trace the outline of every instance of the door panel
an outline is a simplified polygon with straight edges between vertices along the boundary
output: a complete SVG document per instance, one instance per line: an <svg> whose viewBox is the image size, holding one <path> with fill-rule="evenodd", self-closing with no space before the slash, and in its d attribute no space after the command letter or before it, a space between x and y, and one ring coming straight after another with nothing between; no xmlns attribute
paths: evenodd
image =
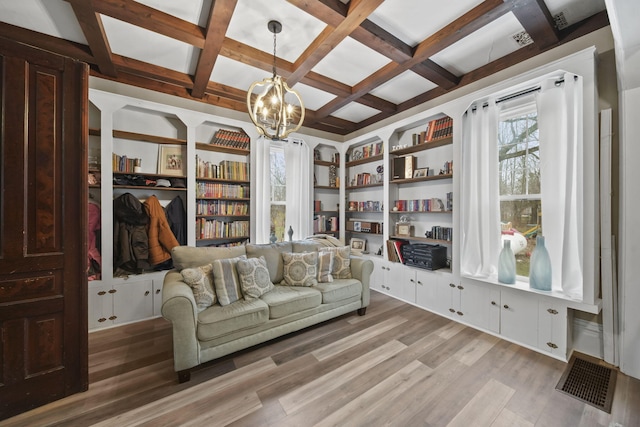
<svg viewBox="0 0 640 427"><path fill-rule="evenodd" d="M0 136L0 182L2 186L0 207L0 420L87 388L88 380L87 336L86 223L87 202L86 181L86 133L87 74L86 65L0 38L0 118L2 125Z"/></svg>

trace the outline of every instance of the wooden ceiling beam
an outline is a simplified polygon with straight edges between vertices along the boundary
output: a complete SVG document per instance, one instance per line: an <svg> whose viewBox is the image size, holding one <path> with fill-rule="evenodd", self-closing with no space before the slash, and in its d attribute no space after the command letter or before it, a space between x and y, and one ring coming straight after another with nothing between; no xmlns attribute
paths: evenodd
<svg viewBox="0 0 640 427"><path fill-rule="evenodd" d="M6 23L0 21L0 37L8 39L24 44L32 46L65 56L77 59L88 64L95 64L95 59L88 46L77 43L45 34L33 31Z"/></svg>
<svg viewBox="0 0 640 427"><path fill-rule="evenodd" d="M204 48L205 40L204 30L199 26L143 4L132 0L93 0L93 4L96 12L106 15L119 20L189 44L201 49Z"/></svg>
<svg viewBox="0 0 640 427"><path fill-rule="evenodd" d="M556 43L559 41L559 33L555 26L555 22L543 0L503 0L507 3L511 5L511 9L514 14L536 45L543 48Z"/></svg>
<svg viewBox="0 0 640 427"><path fill-rule="evenodd" d="M102 73L111 76L116 77L116 69L112 61L112 54L100 15L93 9L92 2L84 0L69 0L71 7L88 43L97 65Z"/></svg>
<svg viewBox="0 0 640 427"><path fill-rule="evenodd" d="M238 0L215 0L211 6L204 47L200 53L194 76L194 83L192 91L192 96L199 98L203 96L208 83L217 58L219 54L231 19Z"/></svg>
<svg viewBox="0 0 640 427"><path fill-rule="evenodd" d="M314 40L294 63L294 71L287 81L290 86L294 85L298 82L314 67L324 58L340 43L352 33L384 0L351 0L348 4L347 16L336 26L327 26L323 32ZM287 0L291 3L299 7L300 3L305 3L305 0Z"/></svg>

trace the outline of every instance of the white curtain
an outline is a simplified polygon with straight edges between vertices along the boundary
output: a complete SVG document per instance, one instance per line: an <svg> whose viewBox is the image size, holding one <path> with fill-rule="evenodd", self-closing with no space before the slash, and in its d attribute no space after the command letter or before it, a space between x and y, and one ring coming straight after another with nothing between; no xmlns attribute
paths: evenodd
<svg viewBox="0 0 640 427"><path fill-rule="evenodd" d="M270 194L271 190L270 185L271 180L270 171L270 157L271 141L265 137L260 137L255 145L257 147L256 160L256 204L256 208L257 218L255 219L256 227L256 243L269 243L271 218L270 220L271 211Z"/></svg>
<svg viewBox="0 0 640 427"><path fill-rule="evenodd" d="M553 289L562 291L573 298L582 299L582 283L583 279L582 252L583 243L581 229L583 222L581 193L583 193L582 182L583 173L580 160L582 135L582 109L583 101L582 78L566 73L562 84L556 79L548 79L541 84L541 90L537 96L538 121L540 144L540 161L542 204L542 230L551 260Z"/></svg>
<svg viewBox="0 0 640 427"><path fill-rule="evenodd" d="M497 134L498 116L493 98L486 103L469 108L463 117L462 152L462 164L460 168L462 178L461 189L461 245L460 262L461 274L468 277L485 278L497 274L498 257L501 247Z"/></svg>
<svg viewBox="0 0 640 427"><path fill-rule="evenodd" d="M294 232L293 236L293 240L303 239L312 234L312 230L311 226L312 220L312 201L311 174L313 169L311 166L311 151L308 145L303 141L290 141L285 143L286 185L286 210L285 239L289 238L286 233L291 225Z"/></svg>

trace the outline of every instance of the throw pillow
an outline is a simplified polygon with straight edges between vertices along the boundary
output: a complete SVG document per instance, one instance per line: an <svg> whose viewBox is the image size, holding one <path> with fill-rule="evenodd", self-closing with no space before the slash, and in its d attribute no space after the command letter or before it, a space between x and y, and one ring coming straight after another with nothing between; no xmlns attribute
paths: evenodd
<svg viewBox="0 0 640 427"><path fill-rule="evenodd" d="M247 258L244 255L239 257L215 260L212 264L213 268L214 287L219 303L224 306L228 305L242 298L240 282L237 272L236 265L239 260Z"/></svg>
<svg viewBox="0 0 640 427"><path fill-rule="evenodd" d="M334 261L332 273L334 279L345 279L352 278L350 264L350 246L345 246L341 247L324 247L319 249L319 253L328 252L334 252Z"/></svg>
<svg viewBox="0 0 640 427"><path fill-rule="evenodd" d="M309 253L282 253L282 255L284 266L284 279L281 284L292 286L312 286L317 285L317 268L318 252L311 252Z"/></svg>
<svg viewBox="0 0 640 427"><path fill-rule="evenodd" d="M216 302L216 297L213 286L212 265L208 264L200 267L182 269L181 273L184 282L191 287L196 303L199 313Z"/></svg>
<svg viewBox="0 0 640 427"><path fill-rule="evenodd" d="M334 252L323 252L318 254L318 274L317 278L318 282L322 283L333 282L333 277L332 273L334 262Z"/></svg>
<svg viewBox="0 0 640 427"><path fill-rule="evenodd" d="M245 299L255 299L272 290L274 286L269 277L269 272L265 258L262 256L259 258L251 258L244 260L238 260L236 267L240 279L242 292Z"/></svg>

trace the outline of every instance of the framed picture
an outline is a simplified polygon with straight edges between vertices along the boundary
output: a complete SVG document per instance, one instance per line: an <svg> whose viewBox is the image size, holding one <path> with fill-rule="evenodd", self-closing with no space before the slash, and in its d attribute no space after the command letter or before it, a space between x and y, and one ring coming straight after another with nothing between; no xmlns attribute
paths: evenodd
<svg viewBox="0 0 640 427"><path fill-rule="evenodd" d="M162 145L159 147L158 168L158 174L165 175L169 175L184 176L184 165L182 147L180 146L168 146Z"/></svg>
<svg viewBox="0 0 640 427"><path fill-rule="evenodd" d="M396 226L396 235L399 236L407 237L411 237L412 233L412 228L411 224L407 223L397 223Z"/></svg>
<svg viewBox="0 0 640 427"><path fill-rule="evenodd" d="M417 169L414 171L413 178L427 177L428 175L428 168L420 168L422 169Z"/></svg>
<svg viewBox="0 0 640 427"><path fill-rule="evenodd" d="M366 242L364 239L356 238L351 238L350 243L351 249L353 253L357 254L361 254L365 249Z"/></svg>
<svg viewBox="0 0 640 427"><path fill-rule="evenodd" d="M361 222L359 221L354 221L353 224L353 231L356 232L360 232L361 230Z"/></svg>

